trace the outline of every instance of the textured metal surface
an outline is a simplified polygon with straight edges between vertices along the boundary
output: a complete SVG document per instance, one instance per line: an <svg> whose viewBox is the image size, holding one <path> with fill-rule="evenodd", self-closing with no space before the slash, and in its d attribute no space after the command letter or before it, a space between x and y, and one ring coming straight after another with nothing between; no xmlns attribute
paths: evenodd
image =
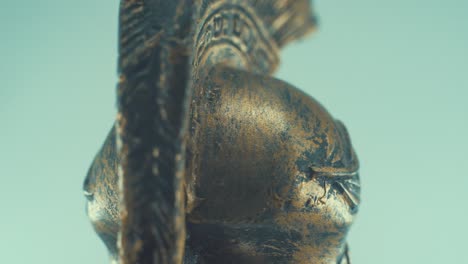
<svg viewBox="0 0 468 264"><path fill-rule="evenodd" d="M250 263L315 263L349 263L346 235L358 210L360 199L359 164L344 125L335 119L315 100L298 89L271 76L279 62L279 51L282 46L313 30L315 23L307 0L269 0L131 1L122 1L120 23L120 81L118 91L119 114L116 127L111 132L91 168L85 183L85 191L88 198L88 213L96 230L106 244L113 261L124 263L183 263L187 264ZM121 193L116 185L121 180Z"/></svg>
<svg viewBox="0 0 468 264"><path fill-rule="evenodd" d="M193 208L187 215L188 231L191 236L190 244L206 263L335 263L343 254L345 237L359 205L359 191L358 162L352 148L345 128L339 121L335 121L323 107L310 97L290 85L270 77L256 75L246 71L220 67L209 72L200 87L201 96L196 98L198 103L197 118L192 124L196 133L192 147L197 154L188 172L191 177L187 183L194 199L188 201L188 207Z"/></svg>
<svg viewBox="0 0 468 264"><path fill-rule="evenodd" d="M188 105L191 93L191 59L193 12L193 1L160 1L126 0L121 2L120 21L119 65L120 79L118 87L118 107L117 130L120 142L120 174L122 195L120 245L120 264L146 263L181 263L183 254L185 238L184 196L183 186L185 147L184 139L187 132Z"/></svg>

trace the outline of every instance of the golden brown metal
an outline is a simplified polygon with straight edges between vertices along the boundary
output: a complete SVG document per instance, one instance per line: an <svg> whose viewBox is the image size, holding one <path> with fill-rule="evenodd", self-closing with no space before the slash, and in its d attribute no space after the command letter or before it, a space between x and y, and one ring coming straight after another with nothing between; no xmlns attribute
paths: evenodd
<svg viewBox="0 0 468 264"><path fill-rule="evenodd" d="M358 162L344 125L333 118L318 102L295 87L270 76L279 62L279 48L313 30L315 23L307 0L223 0L177 1L169 5L166 1L127 0L122 3L120 67L121 75L118 131L112 130L91 168L85 183L85 191L88 198L88 213L96 230L108 247L112 260L123 264L138 263L218 264L229 263L264 264L269 263L322 264L349 263L346 236L359 207L359 191ZM149 19L145 16L157 7L160 17L151 21L157 26L142 29L130 21ZM119 194L117 184L120 165L123 196ZM141 46L128 44L144 34ZM153 74L141 75L141 69L148 69ZM120 138L121 148L115 148L116 138ZM132 60L139 67L127 67ZM116 245L120 231L120 248ZM188 76L183 74L187 69L192 73ZM139 56L131 58L132 51ZM160 106L151 108L152 102ZM122 206L118 201L123 198Z"/></svg>

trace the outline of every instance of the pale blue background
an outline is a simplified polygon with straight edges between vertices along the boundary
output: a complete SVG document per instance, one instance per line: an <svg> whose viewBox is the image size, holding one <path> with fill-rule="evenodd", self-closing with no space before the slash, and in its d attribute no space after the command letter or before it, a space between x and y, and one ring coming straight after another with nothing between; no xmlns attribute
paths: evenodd
<svg viewBox="0 0 468 264"><path fill-rule="evenodd" d="M320 30L311 38L288 47L284 52L279 76L305 90L325 105L332 114L346 123L362 163L363 204L361 212L349 238L355 264L396 263L467 263L468 185L468 0L360 0L352 1L320 0L315 2L321 23ZM0 6L0 210L0 263L78 264L89 263L108 263L104 247L94 234L85 216L81 185L89 164L112 124L115 113L117 1L99 0L64 1L54 0L3 0Z"/></svg>

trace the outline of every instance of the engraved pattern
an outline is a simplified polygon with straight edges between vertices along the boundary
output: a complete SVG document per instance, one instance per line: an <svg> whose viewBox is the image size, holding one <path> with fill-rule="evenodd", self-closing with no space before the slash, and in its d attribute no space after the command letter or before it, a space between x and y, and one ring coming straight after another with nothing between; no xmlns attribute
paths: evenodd
<svg viewBox="0 0 468 264"><path fill-rule="evenodd" d="M195 56L195 66L203 65L208 57L207 53L215 53L219 51L216 49L225 44L238 50L243 60L243 65L252 65L251 69L257 69L263 73L270 73L278 63L278 49L274 42L269 35L262 22L252 14L252 10L246 4L242 5L225 4L208 9L202 19L202 22L196 40L197 46Z"/></svg>

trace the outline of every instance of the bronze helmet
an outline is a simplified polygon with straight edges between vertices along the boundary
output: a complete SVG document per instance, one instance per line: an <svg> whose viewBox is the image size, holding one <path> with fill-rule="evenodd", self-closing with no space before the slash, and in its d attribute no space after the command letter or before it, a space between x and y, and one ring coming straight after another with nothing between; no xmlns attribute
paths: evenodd
<svg viewBox="0 0 468 264"><path fill-rule="evenodd" d="M344 125L335 119L315 100L298 89L271 76L279 61L279 49L288 42L301 37L313 29L316 20L312 14L309 1L271 0L227 0L175 1L171 5L164 1L124 1L121 7L119 117L89 171L84 187L88 202L88 213L96 230L107 246L113 261L117 262L119 255L129 263L144 258L146 232L156 234L153 245L162 245L157 263L328 263L349 263L346 236L359 206L359 164ZM129 219L155 222L148 228L132 229ZM132 177L144 170L151 174L171 181L164 181L146 176L125 181L125 177ZM154 200L150 213L145 214L148 207L137 207L147 202L146 198ZM154 83L145 80L159 75L155 82L156 90L146 89ZM137 26L147 20L156 25L149 28ZM171 85L186 87L175 92L166 89ZM133 255L119 252L118 243L122 249L136 251ZM132 199L134 206L120 196L122 192ZM159 212L163 217L150 217L153 212ZM137 46L140 35L144 35L141 46ZM118 232L124 233L118 242Z"/></svg>

